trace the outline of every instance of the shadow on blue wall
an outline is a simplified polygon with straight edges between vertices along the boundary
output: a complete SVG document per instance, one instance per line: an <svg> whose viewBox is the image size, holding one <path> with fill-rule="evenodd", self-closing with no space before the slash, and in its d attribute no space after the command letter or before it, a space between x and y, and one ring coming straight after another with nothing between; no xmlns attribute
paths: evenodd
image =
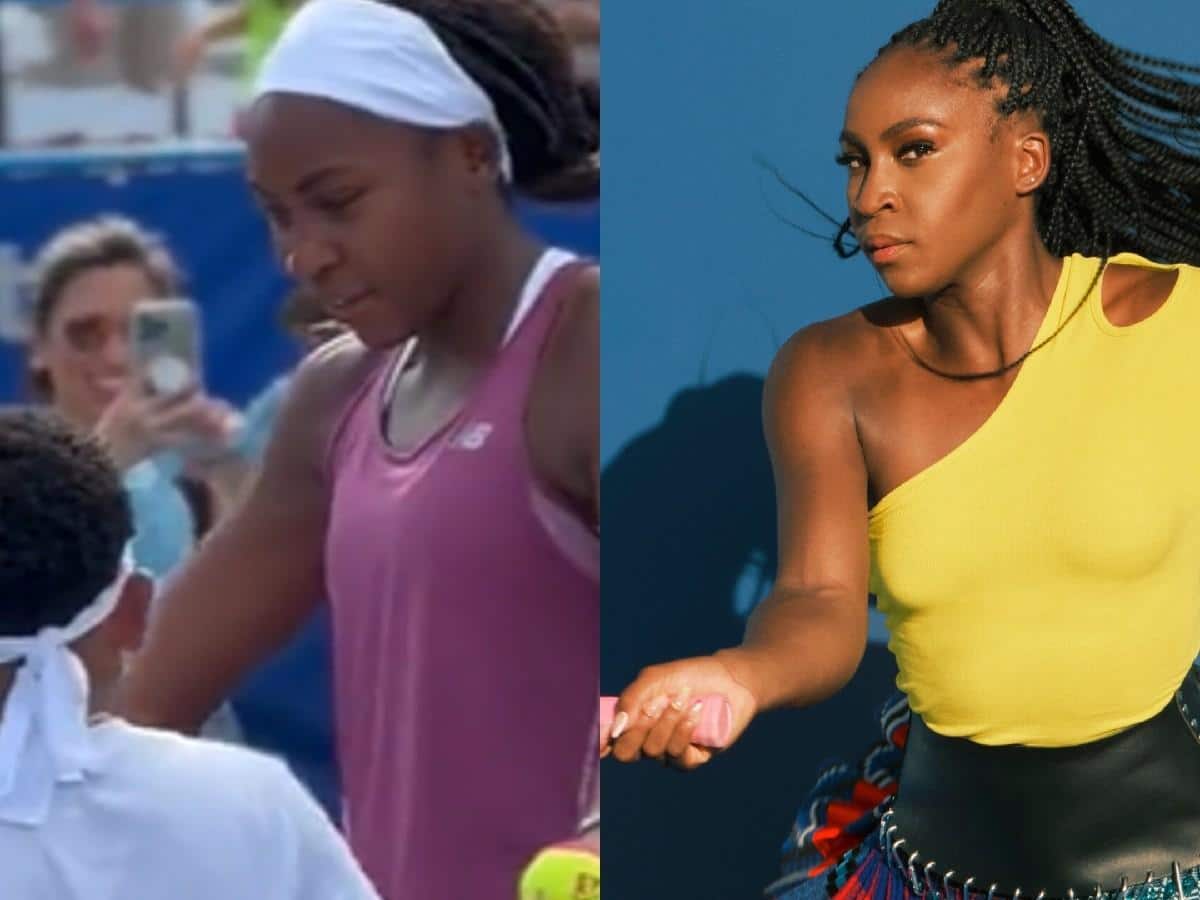
<svg viewBox="0 0 1200 900"><path fill-rule="evenodd" d="M622 447L603 472L604 518L614 526L604 534L604 593L601 685L604 693L617 693L647 664L711 651L740 641L747 595L770 584L777 566L773 482L760 425L761 376L737 373L706 386L687 388L674 397L661 421ZM835 699L812 709L769 713L754 723L733 750L696 773L681 773L648 763L629 766L610 761L603 764L605 893L621 900L727 900L760 896L763 886L778 876L778 855L798 802L810 786L821 763L832 756L854 756L876 739L878 727L871 713L887 694L895 672L885 648L873 644L855 681Z"/></svg>

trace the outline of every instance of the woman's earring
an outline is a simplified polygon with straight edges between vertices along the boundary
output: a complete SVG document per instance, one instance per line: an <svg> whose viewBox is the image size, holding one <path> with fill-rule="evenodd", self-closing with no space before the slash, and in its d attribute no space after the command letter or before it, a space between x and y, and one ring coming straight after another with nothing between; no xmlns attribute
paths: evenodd
<svg viewBox="0 0 1200 900"><path fill-rule="evenodd" d="M291 252L286 255L284 262L284 266L285 270L289 276L295 276L295 252Z"/></svg>

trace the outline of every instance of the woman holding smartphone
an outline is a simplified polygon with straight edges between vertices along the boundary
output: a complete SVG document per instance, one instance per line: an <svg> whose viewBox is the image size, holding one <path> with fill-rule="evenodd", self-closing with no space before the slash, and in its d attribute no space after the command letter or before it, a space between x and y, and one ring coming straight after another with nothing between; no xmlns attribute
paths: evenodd
<svg viewBox="0 0 1200 900"><path fill-rule="evenodd" d="M78 428L98 435L123 473L134 506L137 531L134 548L138 564L161 578L175 568L210 527L227 511L249 468L234 455L211 461L213 449L223 446L237 420L232 409L191 382L177 392L157 393L135 361L130 335L135 306L142 300L177 297L181 284L177 267L164 244L131 220L112 217L77 223L62 230L46 243L35 262L33 329L29 358L30 389ZM197 454L208 448L210 459L202 463Z"/></svg>
<svg viewBox="0 0 1200 900"><path fill-rule="evenodd" d="M154 394L145 373L138 370L130 338L135 308L140 301L177 296L181 284L178 269L164 244L129 219L110 217L72 224L49 240L36 258L32 335L29 357L30 388L39 400L48 403L77 429L97 435L120 470L131 502L136 532L132 547L138 565L161 579L177 568L221 517L227 514L251 469L238 455L223 452L236 426L236 414L226 403L207 395L193 382L177 393ZM235 740L241 736L231 707L224 703L206 720L201 731L208 737Z"/></svg>

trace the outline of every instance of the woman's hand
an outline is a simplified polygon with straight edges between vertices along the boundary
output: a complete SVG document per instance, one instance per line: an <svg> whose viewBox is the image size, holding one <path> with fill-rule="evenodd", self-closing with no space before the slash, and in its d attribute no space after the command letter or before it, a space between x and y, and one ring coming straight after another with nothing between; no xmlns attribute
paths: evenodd
<svg viewBox="0 0 1200 900"><path fill-rule="evenodd" d="M619 697L611 726L601 737L601 756L611 755L623 762L633 762L644 756L671 762L682 769L693 769L708 762L717 751L692 743L691 738L700 718L700 697L718 694L729 703L732 716L728 746L739 737L759 709L758 701L745 685L748 680L741 674L746 664L737 650L727 650L711 656L698 657L647 667Z"/></svg>
<svg viewBox="0 0 1200 900"><path fill-rule="evenodd" d="M185 451L189 448L222 445L228 436L230 409L227 405L193 389L177 395L161 396L147 394L137 382L131 382L111 404L102 416L94 431L95 436L106 445L113 460L123 471L161 450L170 449Z"/></svg>

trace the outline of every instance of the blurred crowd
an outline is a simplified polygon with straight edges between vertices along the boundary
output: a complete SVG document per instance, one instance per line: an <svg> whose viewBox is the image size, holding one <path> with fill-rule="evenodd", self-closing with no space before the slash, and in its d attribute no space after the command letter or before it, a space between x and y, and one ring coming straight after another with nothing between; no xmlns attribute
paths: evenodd
<svg viewBox="0 0 1200 900"><path fill-rule="evenodd" d="M235 133L237 112L258 66L300 0L23 0L0 5L0 60L7 145L32 146L141 142L173 137L228 138ZM577 73L591 95L598 97L600 66L600 0L543 0L574 44Z"/></svg>

